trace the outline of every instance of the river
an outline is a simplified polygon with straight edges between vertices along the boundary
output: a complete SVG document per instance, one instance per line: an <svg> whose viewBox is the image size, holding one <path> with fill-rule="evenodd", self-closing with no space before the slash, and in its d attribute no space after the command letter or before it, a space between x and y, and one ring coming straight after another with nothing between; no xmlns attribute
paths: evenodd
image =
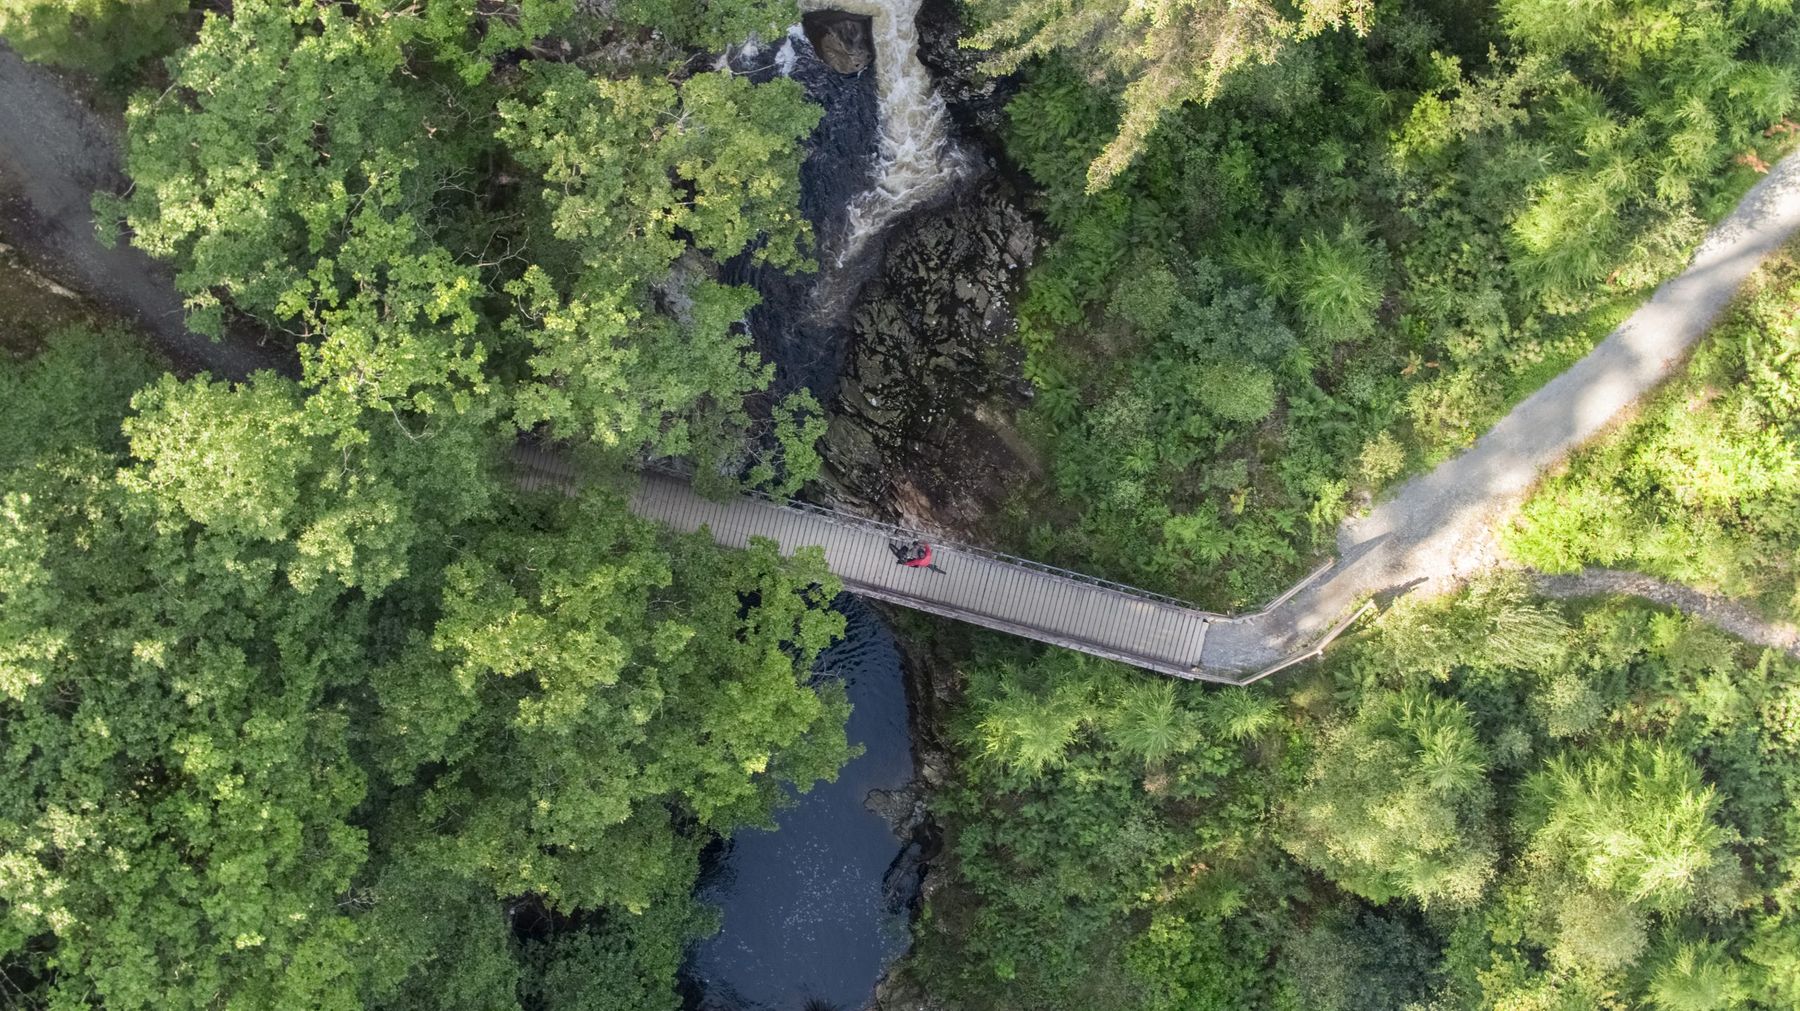
<svg viewBox="0 0 1800 1011"><path fill-rule="evenodd" d="M864 753L778 814L776 831L743 830L710 851L697 897L721 910L722 930L694 947L682 976L688 1007L710 1011L850 1010L867 1005L885 968L906 951L921 869L918 843L900 837L867 803L872 791L897 791L910 783L914 768L902 658L895 638L876 613L851 596L835 602L848 618L847 636L821 656L815 675L843 681L854 709L846 732ZM777 392L809 387L824 404L833 402L850 333L843 319L880 261L882 235L971 176L970 164L951 139L949 120L916 51L915 0L855 0L842 6L869 21L874 73L838 74L823 66L798 28L773 46L748 47L732 63L741 73L793 76L826 111L802 172L802 207L819 235L820 272L792 277L761 270L744 258L726 267L726 279L756 285L764 300L748 320L760 348L777 366ZM187 333L166 269L126 246L104 251L94 243L87 194L98 185L111 185L117 153L110 129L56 76L24 64L0 45L0 92L15 98L0 104L0 173L25 190L10 194L38 253L106 302L135 317L190 366L237 378L277 360L243 343L214 343Z"/></svg>
<svg viewBox="0 0 1800 1011"><path fill-rule="evenodd" d="M777 830L743 830L708 853L696 897L721 910L722 930L694 947L682 976L689 1011L848 1011L867 1005L884 970L907 949L921 870L916 842L902 838L867 803L872 791L897 791L909 784L914 772L903 662L894 636L870 607L845 594L834 604L848 619L846 638L821 656L815 675L843 681L853 707L846 733L864 751L830 783L821 783L777 816ZM947 110L918 54L915 24L919 0L804 0L808 20L772 45L753 43L725 56L723 63L758 80L782 74L801 84L825 115L810 139L801 173L801 210L812 221L818 245L819 272L793 275L758 268L746 255L727 266L728 278L755 286L763 298L748 320L761 350L775 365L777 391L809 388L822 403L832 404L852 334L844 322L862 287L880 268L884 235L973 176L972 162L954 140ZM868 44L866 69L843 73L824 64L813 45L824 24L847 18L863 22L846 30Z"/></svg>
<svg viewBox="0 0 1800 1011"><path fill-rule="evenodd" d="M721 910L722 931L695 947L683 976L688 1007L697 1011L797 1011L826 1007L849 1011L866 1005L884 968L907 949L911 906L918 888L918 864L899 860L908 846L865 802L873 790L894 791L905 786L914 774L902 659L893 633L867 605L845 594L834 605L847 616L846 637L819 657L815 675L843 681L853 707L846 734L865 751L845 766L834 782L819 784L777 816L777 831L743 830L707 855L697 897Z"/></svg>

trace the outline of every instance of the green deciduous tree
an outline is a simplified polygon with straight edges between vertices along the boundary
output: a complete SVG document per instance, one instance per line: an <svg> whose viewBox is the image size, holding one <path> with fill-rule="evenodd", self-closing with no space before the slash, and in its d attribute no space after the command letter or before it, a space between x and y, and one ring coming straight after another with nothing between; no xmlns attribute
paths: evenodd
<svg viewBox="0 0 1800 1011"><path fill-rule="evenodd" d="M820 115L790 80L758 86L727 73L698 75L678 89L663 80L593 80L572 65L534 67L526 97L500 103L500 138L523 164L543 177L542 204L552 269L533 269L508 289L521 302L525 318L507 325L532 347L530 366L541 379L520 391L517 420L522 426L544 422L609 443L656 437L663 452L685 453L705 444L702 426L655 431L660 416L706 400L733 425L742 425L741 400L769 380L737 324L756 300L752 292L714 282L703 259L676 263L691 243L721 260L753 248L757 257L788 268L803 264L808 225L797 213L799 141ZM654 369L654 375L634 382L634 374Z"/></svg>
<svg viewBox="0 0 1800 1011"><path fill-rule="evenodd" d="M800 20L795 0L620 0L613 8L621 19L637 25L651 26L683 44L713 52L744 43L754 37L766 42L778 39L787 28Z"/></svg>
<svg viewBox="0 0 1800 1011"><path fill-rule="evenodd" d="M676 1011L681 1005L679 996L666 983L675 976L692 936L710 925L697 906L679 895L670 897L643 914L612 914L597 926L561 932L527 946L526 956L535 968L526 994L529 1005L551 1011Z"/></svg>
<svg viewBox="0 0 1800 1011"><path fill-rule="evenodd" d="M158 375L158 365L128 333L100 332L84 327L71 327L54 332L44 347L27 360L16 364L0 357L0 404L6 405L9 424L0 430L0 472L21 468L39 459L53 459L57 454L87 451L118 451L123 445L118 421L133 393Z"/></svg>
<svg viewBox="0 0 1800 1011"><path fill-rule="evenodd" d="M802 389L783 398L773 409L772 436L764 441L770 443L746 474L745 483L779 497L794 495L807 482L819 474L823 461L818 450L818 443L826 434L829 424L826 414L810 391Z"/></svg>
<svg viewBox="0 0 1800 1011"><path fill-rule="evenodd" d="M34 1002L102 1001L109 1007L505 1008L538 985L567 993L565 960L641 964L640 992L667 1001L680 944L698 928L687 896L708 834L764 821L789 790L833 773L846 756L842 690L810 683L811 661L843 625L825 606L835 589L817 556L785 559L770 544L723 554L702 537L671 538L629 514L616 492L518 502L496 479L493 447L481 422L444 417L423 437L372 407L351 426L292 381L265 374L242 386L164 376L137 393L120 432L129 368L96 386L71 382L71 367L97 350L91 338L61 337L31 363L0 366L0 431L43 420L37 433L6 445L0 543L0 706L7 750L24 769L0 793L0 957ZM542 903L584 932L548 961L522 955L506 924L505 902Z"/></svg>
<svg viewBox="0 0 1800 1011"><path fill-rule="evenodd" d="M633 68L610 81L538 57L570 58L608 27L569 28L569 1L326 3L244 0L208 14L192 48L170 62L171 85L129 111L131 192L105 204L147 249L174 262L196 324L220 332L243 318L292 338L302 374L229 383L164 375L89 338L62 337L30 364L0 361L0 745L29 770L0 791L0 962L27 1002L52 1006L463 1009L670 1005L682 945L706 928L689 897L702 847L834 772L847 756L842 688L811 681L813 658L842 629L821 557L784 558L771 543L732 553L633 518L617 486L575 496L520 497L498 464L522 427L592 441L606 465L645 448L744 460L752 395L770 378L739 326L755 295L717 282L721 261L739 255L804 270L809 236L797 212L799 144L819 115L794 84ZM816 469L817 405L796 397L769 419L768 484L792 487ZM685 4L664 13L697 35L777 16L782 4ZM521 946L508 913L530 905L554 924L553 941Z"/></svg>
<svg viewBox="0 0 1800 1011"><path fill-rule="evenodd" d="M429 638L419 638L376 677L387 735L377 758L396 778L413 779L415 769L450 766L427 781L404 843L451 862L446 869L475 876L501 895L533 893L560 910L610 905L637 910L685 883L682 853L695 843L683 820L723 830L764 818L785 784L829 776L845 757L842 692L812 688L805 676L813 657L842 627L842 619L824 609L831 590L820 559L791 564L766 543L741 556L722 556L695 539L665 555L646 524L630 517L617 499L600 497L578 503L544 502L514 515L445 570L442 614Z"/></svg>
<svg viewBox="0 0 1800 1011"><path fill-rule="evenodd" d="M367 617L360 595L335 585L302 592L281 573L297 560L290 534L302 521L289 488L259 468L248 481L220 480L230 466L141 435L132 450L173 489L226 488L248 510L273 505L275 524L246 526L160 494L145 473L115 480L112 457L90 450L75 467L60 454L39 456L8 475L8 507L20 537L6 539L4 571L36 565L41 578L0 584L0 623L8 654L7 747L32 770L9 781L4 803L8 936L56 959L40 996L57 1002L97 998L118 1008L213 1006L222 993L249 1004L355 1007L347 950L357 931L337 902L365 858L366 840L349 816L364 795L365 777L348 749L346 710L329 699ZM183 409L203 413L217 406L203 385L195 402L166 387L139 397L144 433ZM275 441L264 449L275 471L296 460L296 443Z"/></svg>
<svg viewBox="0 0 1800 1011"><path fill-rule="evenodd" d="M175 88L160 96L142 95L132 103L127 167L137 184L122 210L137 246L177 262L180 282L196 310L214 310L225 298L242 310L279 320L296 319L332 307L379 276L379 265L344 262L339 250L360 223L372 235L378 222L411 221L410 238L429 241L430 207L459 172L469 139L466 110L439 93L402 84L418 22L408 18L358 18L337 4L302 5L265 0L237 4L230 17L209 15L195 44L174 61Z"/></svg>
<svg viewBox="0 0 1800 1011"><path fill-rule="evenodd" d="M532 53L541 34L562 30L574 11L568 3L529 2L494 10L450 2L349 5L247 0L206 19L195 44L172 63L173 87L135 100L129 114L131 193L101 204L130 227L135 244L175 262L195 326L214 332L240 312L293 336L313 398L347 425L365 405L378 407L420 432L436 417L473 412L612 448L735 459L751 426L744 400L771 379L740 325L755 293L716 281L722 260L742 254L791 270L807 265L808 225L797 211L799 145L820 114L785 78L758 86L732 74L592 76L576 64L533 59L497 75L501 51Z"/></svg>

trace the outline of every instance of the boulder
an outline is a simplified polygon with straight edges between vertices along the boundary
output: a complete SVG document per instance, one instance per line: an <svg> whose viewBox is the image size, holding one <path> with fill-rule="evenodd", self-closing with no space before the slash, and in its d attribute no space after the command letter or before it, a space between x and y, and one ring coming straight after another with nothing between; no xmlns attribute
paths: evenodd
<svg viewBox="0 0 1800 1011"><path fill-rule="evenodd" d="M805 14L802 20L803 28L821 62L840 74L855 75L869 67L874 57L870 17L840 11L818 11Z"/></svg>

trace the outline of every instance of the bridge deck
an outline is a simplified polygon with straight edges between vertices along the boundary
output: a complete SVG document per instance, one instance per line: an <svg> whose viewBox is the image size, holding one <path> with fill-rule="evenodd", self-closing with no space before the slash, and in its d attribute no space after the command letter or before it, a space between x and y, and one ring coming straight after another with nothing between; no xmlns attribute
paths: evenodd
<svg viewBox="0 0 1800 1011"><path fill-rule="evenodd" d="M717 502L696 494L679 478L646 472L630 506L635 513L687 533L706 529L721 546L744 547L754 535L775 540L785 554L813 544L823 548L828 566L851 592L1186 678L1227 681L1196 671L1209 624L1222 617L1150 594L980 550L930 541L942 573L897 565L888 545L895 539L913 536L900 528L823 509L743 497ZM573 476L567 461L539 451L525 449L526 484L570 486Z"/></svg>
<svg viewBox="0 0 1800 1011"><path fill-rule="evenodd" d="M852 592L1025 636L1158 669L1179 676L1195 678L1209 619L1202 613L951 546L934 544L934 561L944 572L898 566L888 544L901 534L865 521L805 511L747 497L719 503L699 496L677 479L647 473L632 503L633 511L688 533L706 527L718 544L743 548L752 536L770 537L786 554L813 544L823 548L828 566Z"/></svg>

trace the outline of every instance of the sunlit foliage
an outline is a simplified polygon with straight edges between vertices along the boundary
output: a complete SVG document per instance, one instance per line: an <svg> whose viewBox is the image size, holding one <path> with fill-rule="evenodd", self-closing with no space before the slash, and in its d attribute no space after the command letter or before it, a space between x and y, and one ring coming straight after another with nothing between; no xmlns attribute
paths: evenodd
<svg viewBox="0 0 1800 1011"><path fill-rule="evenodd" d="M0 1001L30 1007L498 1010L678 1006L673 979L685 945L711 926L691 897L702 848L837 770L848 754L842 688L811 681L812 660L843 626L827 604L837 588L816 552L785 558L769 542L723 553L705 536L675 537L629 512L622 467L644 452L695 455L714 472L789 492L817 471L818 405L800 396L757 418L751 405L770 377L740 325L755 295L716 280L731 256L805 269L810 238L797 210L799 141L818 118L795 86L687 70L670 46L790 17L784 3L622 5L614 22L570 1L331 3L241 0L208 8L196 34L127 110L129 193L99 203L139 246L172 262L196 327L293 351L293 377L264 372L241 382L167 374L120 335L60 334L29 360L0 359L0 736L16 771L0 794ZM518 493L505 460L522 432L569 441L597 482L577 496ZM141 27L144 47L165 46L154 3L133 14L85 1L58 8ZM94 64L75 35L28 54ZM602 38L641 40L623 57L589 60ZM0 31L30 43L14 12L58 4L7 4ZM92 41L123 61L140 59L95 26Z"/></svg>
<svg viewBox="0 0 1800 1011"><path fill-rule="evenodd" d="M817 555L784 560L769 543L727 555L700 537L672 538L630 515L615 492L518 499L502 481L491 442L442 418L431 438L417 440L387 416L364 419L363 440L350 444L293 382L265 374L242 387L164 376L131 396L128 378L150 370L78 333L22 364L0 363L2 431L33 434L6 447L0 545L0 708L17 771L0 794L0 954L12 985L51 1006L96 997L109 1008L294 1007L512 1007L521 987L558 987L555 966L605 950L626 975L637 958L661 968L638 984L666 994L673 966L665 948L632 953L640 915L657 944L678 943L700 925L686 899L707 834L763 821L787 788L833 774L846 755L842 690L810 684L810 662L843 626L825 606L835 587ZM505 903L524 901L620 925L613 934L567 932L567 952L524 954L506 925ZM71 368L119 359L114 381L71 383Z"/></svg>
<svg viewBox="0 0 1800 1011"><path fill-rule="evenodd" d="M1033 180L1055 237L1032 271L1019 311L1024 373L1038 392L1023 424L1049 463L1043 479L1022 486L1003 531L1033 555L1167 590L1212 607L1254 607L1287 586L1317 554L1332 551L1339 521L1396 481L1465 447L1512 404L1585 352L1686 259L1711 219L1720 216L1794 136L1800 14L1785 2L1645 0L1577 4L1508 0L1488 16L1453 5L1411 0L1378 11L1365 38L1343 31L1288 41L1271 64L1239 66L1205 106L1152 102L1158 125L1134 160L1103 192L1089 192L1089 168L1116 135L1116 89L1092 69L1145 18L1172 32L1202 5L999 5L995 24L1045 17L1074 33L1023 64L1024 86L1009 105L1008 149Z"/></svg>
<svg viewBox="0 0 1800 1011"><path fill-rule="evenodd" d="M1164 114L1185 102L1214 100L1227 76L1245 65L1272 62L1291 39L1309 37L1342 24L1366 33L1373 6L1370 0L1308 0L1291 8L1266 0L981 0L973 6L983 27L964 44L997 51L991 60L993 71L1008 74L1032 58L1061 53L1089 67L1094 75L1119 90L1122 112L1115 134L1085 171L1090 193L1105 188L1140 154Z"/></svg>
<svg viewBox="0 0 1800 1011"><path fill-rule="evenodd" d="M1684 377L1645 406L1631 426L1579 454L1567 472L1541 488L1510 533L1509 548L1524 561L1546 571L1569 571L1585 565L1627 567L1734 597L1749 598L1779 614L1800 615L1800 576L1793 547L1800 537L1800 337L1800 270L1790 253L1763 269L1755 288L1700 347Z"/></svg>
<svg viewBox="0 0 1800 1011"><path fill-rule="evenodd" d="M0 0L0 34L12 49L28 60L49 62L99 75L108 84L120 84L146 61L166 54L179 45L190 0Z"/></svg>
<svg viewBox="0 0 1800 1011"><path fill-rule="evenodd" d="M1029 1006L1141 1011L1205 1008L1341 1009L1704 1008L1787 1009L1796 993L1796 799L1800 797L1800 664L1735 643L1694 620L1617 602L1565 607L1532 600L1519 583L1499 580L1442 601L1400 604L1313 669L1249 691L1170 685L1112 665L984 643L964 664L970 699L952 728L958 776L936 801L947 835L951 882L930 901L910 973L929 989L969 1010ZM1031 725L1025 698L1057 713L1044 762L991 746L997 732Z"/></svg>
<svg viewBox="0 0 1800 1011"><path fill-rule="evenodd" d="M515 14L470 12L463 3L346 5L243 0L227 15L209 14L192 46L172 60L173 86L136 97L128 114L131 193L100 205L130 227L133 243L175 263L194 326L216 333L239 313L292 336L317 401L348 418L365 405L406 416L416 430L442 414L471 412L618 450L735 460L754 426L744 402L771 379L740 325L756 295L716 281L719 263L743 253L784 268L806 267L810 234L797 209L799 144L819 118L792 81L756 85L728 73L675 74L651 64L599 77L559 57L496 70L495 45L529 46L545 33L565 31L558 57L583 40L584 22L570 4L527 3Z"/></svg>

